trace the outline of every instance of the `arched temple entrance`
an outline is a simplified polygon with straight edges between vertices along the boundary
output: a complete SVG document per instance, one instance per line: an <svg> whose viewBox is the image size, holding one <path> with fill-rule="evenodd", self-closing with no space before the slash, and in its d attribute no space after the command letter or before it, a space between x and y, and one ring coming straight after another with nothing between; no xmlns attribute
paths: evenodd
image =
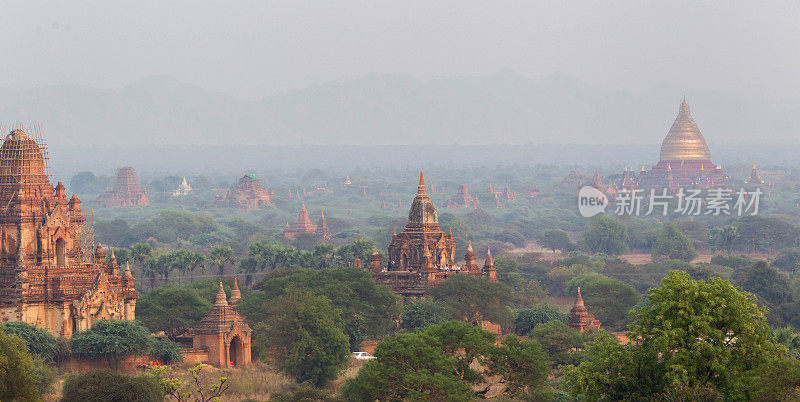
<svg viewBox="0 0 800 402"><path fill-rule="evenodd" d="M229 364L232 366L239 366L243 360L244 352L244 345L239 335L235 335L231 341L229 347Z"/></svg>

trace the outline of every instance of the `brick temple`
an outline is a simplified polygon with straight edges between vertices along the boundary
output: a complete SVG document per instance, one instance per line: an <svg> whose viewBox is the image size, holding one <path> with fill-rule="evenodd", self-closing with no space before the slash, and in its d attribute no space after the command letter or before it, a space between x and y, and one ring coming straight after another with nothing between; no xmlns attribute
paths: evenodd
<svg viewBox="0 0 800 402"><path fill-rule="evenodd" d="M216 297L216 301L209 312L191 332L193 349L206 351L208 363L218 367L242 366L247 365L251 362L251 330L243 317L237 312L235 308L242 295L235 280L229 301L226 296L221 281Z"/></svg>
<svg viewBox="0 0 800 402"><path fill-rule="evenodd" d="M214 206L218 207L237 208L245 212L259 209L262 205L273 205L272 199L274 196L274 192L266 190L262 179L257 177L253 174L247 174L238 180L234 186L223 195L215 195Z"/></svg>
<svg viewBox="0 0 800 402"><path fill-rule="evenodd" d="M407 296L422 296L429 287L447 279L449 275L467 274L475 276L486 277L489 281L498 282L493 259L488 249L483 267L476 264L476 256L470 242L463 265L456 261L455 251L456 243L451 233L444 232L439 225L436 209L427 192L423 175L421 171L417 192L410 209L407 224L402 232L394 234L388 248L389 261L386 266L382 266L382 257L376 253L370 258L369 269L373 271L376 283L390 286L395 293Z"/></svg>
<svg viewBox="0 0 800 402"><path fill-rule="evenodd" d="M457 194L453 197L449 198L445 205L445 208L471 208L476 209L478 206L478 201L477 197L471 196L468 190L468 186L464 184L459 185Z"/></svg>
<svg viewBox="0 0 800 402"><path fill-rule="evenodd" d="M47 167L48 158L44 141L38 133L32 139L23 129L14 129L6 136L0 148L0 321L23 321L43 328L55 336L69 337L77 332L90 328L93 321L103 319L134 320L137 295L130 269L121 270L112 251L109 259L100 244L95 248L93 239L83 233L85 218L82 213L81 202L75 195L68 199L64 185L59 181L55 187L50 182Z"/></svg>
<svg viewBox="0 0 800 402"><path fill-rule="evenodd" d="M600 321L595 318L587 309L582 298L580 287L578 287L576 299L573 306L570 311L568 325L572 328L581 332L587 329L599 329L601 325Z"/></svg>
<svg viewBox="0 0 800 402"><path fill-rule="evenodd" d="M101 195L96 199L95 204L105 208L125 206L145 206L151 204L146 189L142 189L135 170L133 167L120 167L116 172L114 185L112 189Z"/></svg>
<svg viewBox="0 0 800 402"><path fill-rule="evenodd" d="M287 239L293 240L302 235L312 235L320 239L329 240L331 239L331 232L328 227L326 219L324 215L324 211L321 211L319 220L316 225L311 222L304 201L298 214L298 218L296 222L290 226L288 221L284 230L280 236Z"/></svg>

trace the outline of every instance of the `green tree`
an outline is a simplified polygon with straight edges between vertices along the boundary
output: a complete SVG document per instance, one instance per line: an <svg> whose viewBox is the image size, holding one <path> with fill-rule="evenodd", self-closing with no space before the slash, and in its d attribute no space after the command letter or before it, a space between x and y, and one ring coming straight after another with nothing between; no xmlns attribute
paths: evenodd
<svg viewBox="0 0 800 402"><path fill-rule="evenodd" d="M34 374L34 363L23 340L16 336L0 331L0 400L37 400L39 396L36 386L36 380Z"/></svg>
<svg viewBox="0 0 800 402"><path fill-rule="evenodd" d="M529 308L517 310L514 317L514 330L517 335L524 336L533 330L536 326L553 321L566 322L568 318L567 315L557 310L553 307L548 305L541 305Z"/></svg>
<svg viewBox="0 0 800 402"><path fill-rule="evenodd" d="M41 328L31 324L19 321L13 321L0 324L0 330L10 335L15 335L22 339L31 354L38 356L49 362L52 362L58 349L58 342L56 338L47 331Z"/></svg>
<svg viewBox="0 0 800 402"><path fill-rule="evenodd" d="M357 401L392 400L430 400L453 401L469 400L473 394L470 388L470 382L479 381L482 377L465 362L474 358L476 354L489 353L493 336L480 329L462 322L455 322L435 326L431 326L413 333L405 333L384 339L376 346L375 355L376 359L368 362L362 367L357 376L346 384L342 392L346 399ZM457 356L454 353L463 349L465 353ZM440 336L448 336L446 340Z"/></svg>
<svg viewBox="0 0 800 402"><path fill-rule="evenodd" d="M788 277L764 261L758 261L748 267L736 271L735 276L736 283L741 286L745 290L754 294L770 306L774 306L793 301L792 288Z"/></svg>
<svg viewBox="0 0 800 402"><path fill-rule="evenodd" d="M712 278L706 282L693 280L684 271L672 271L661 282L661 286L651 291L648 304L635 311L630 337L638 342L633 347L601 343L589 349L590 359L566 373L568 387L574 395L581 395L587 399L615 399L621 396L634 397L665 397L673 393L686 395L687 390L709 389L720 394L727 400L746 400L752 397L746 386L752 371L766 363L771 356L779 356L781 352L771 341L771 333L765 318L765 309L758 307L753 295L738 290L727 280Z"/></svg>
<svg viewBox="0 0 800 402"><path fill-rule="evenodd" d="M441 302L429 300L421 298L408 298L403 302L402 311L402 318L400 327L406 330L413 330L426 327L432 325L439 324L447 320L447 307Z"/></svg>
<svg viewBox="0 0 800 402"><path fill-rule="evenodd" d="M576 295L580 286L586 307L604 326L620 330L624 329L624 325L629 317L628 313L640 300L640 295L633 287L621 281L595 273L577 275L567 283L566 292L570 295Z"/></svg>
<svg viewBox="0 0 800 402"><path fill-rule="evenodd" d="M291 288L298 288L306 290L316 295L326 297L340 312L341 323L350 341L351 350L356 350L363 340L369 337L375 339L382 336L395 326L400 314L399 298L387 287L376 285L370 272L352 267L319 270L301 269L279 269L268 273L263 281L254 287L261 291L250 297L244 298L238 307L250 322L267 321L262 306L271 300L284 294Z"/></svg>
<svg viewBox="0 0 800 402"><path fill-rule="evenodd" d="M164 364L176 364L183 361L183 356L181 346L167 338L151 338L148 350L148 354Z"/></svg>
<svg viewBox="0 0 800 402"><path fill-rule="evenodd" d="M740 236L738 227L733 225L725 225L725 226L713 228L710 232L711 243L715 245L718 248L723 248L730 257L731 251L736 241Z"/></svg>
<svg viewBox="0 0 800 402"><path fill-rule="evenodd" d="M461 320L478 325L483 320L501 324L507 323L511 316L509 305L513 300L513 294L509 288L503 284L489 281L485 279L468 275L452 275L446 280L429 289L428 292L433 299L443 302L448 308L453 319Z"/></svg>
<svg viewBox="0 0 800 402"><path fill-rule="evenodd" d="M94 322L90 329L75 334L70 341L70 347L75 355L91 359L105 359L110 368L116 369L121 361L128 356L140 353L146 353L150 345L150 335L146 328L139 324L131 321L117 320L100 320Z"/></svg>
<svg viewBox="0 0 800 402"><path fill-rule="evenodd" d="M188 370L192 378L191 383L180 378L171 376L171 368L167 367L153 367L149 369L152 378L156 380L163 394L168 395L179 402L205 402L218 401L220 396L228 389L227 381L227 377L220 377L214 382L210 384L204 384L203 376L201 374L205 366L200 363Z"/></svg>
<svg viewBox="0 0 800 402"><path fill-rule="evenodd" d="M174 339L196 325L211 308L211 303L199 296L195 289L179 287L170 284L154 289L138 299L136 309L136 319L153 332L163 331L170 339Z"/></svg>
<svg viewBox="0 0 800 402"><path fill-rule="evenodd" d="M323 386L336 377L348 359L348 341L339 324L338 312L325 297L316 296L304 290L292 289L265 307L270 319L255 325L254 330L255 335L254 344L261 357L271 353L279 368L300 382L308 381L318 386Z"/></svg>
<svg viewBox="0 0 800 402"><path fill-rule="evenodd" d="M66 402L118 402L122 401L141 402L164 402L164 394L161 390L155 377L147 375L137 376L128 376L109 370L94 370L94 371L74 373L68 376L64 382L61 401Z"/></svg>
<svg viewBox="0 0 800 402"><path fill-rule="evenodd" d="M543 247L550 249L554 252L559 249L562 253L572 251L574 245L568 236L567 232L561 229L552 229L550 230L546 230L538 239L538 243Z"/></svg>
<svg viewBox="0 0 800 402"><path fill-rule="evenodd" d="M601 214L592 218L589 228L583 235L583 241L588 250L595 253L603 253L609 255L617 255L626 252L626 245L628 234L626 225L613 218Z"/></svg>
<svg viewBox="0 0 800 402"><path fill-rule="evenodd" d="M505 379L511 395L527 399L539 399L543 395L539 392L544 386L548 377L550 363L546 354L539 343L524 340L514 335L508 335L503 339L502 343L492 350L488 365L490 372L501 376Z"/></svg>
<svg viewBox="0 0 800 402"><path fill-rule="evenodd" d="M234 253L233 249L229 246L215 246L210 250L208 258L209 262L217 267L217 272L218 276L222 276L224 273L224 269L225 265L231 263L235 263Z"/></svg>
<svg viewBox="0 0 800 402"><path fill-rule="evenodd" d="M664 229L659 235L655 242L651 253L654 259L664 256L670 259L675 259L689 262L698 256L691 241L673 224L668 222L664 224Z"/></svg>
<svg viewBox="0 0 800 402"><path fill-rule="evenodd" d="M132 262L140 264L143 264L146 260L152 256L153 250L149 244L145 243L135 243L130 246L131 257L130 257Z"/></svg>

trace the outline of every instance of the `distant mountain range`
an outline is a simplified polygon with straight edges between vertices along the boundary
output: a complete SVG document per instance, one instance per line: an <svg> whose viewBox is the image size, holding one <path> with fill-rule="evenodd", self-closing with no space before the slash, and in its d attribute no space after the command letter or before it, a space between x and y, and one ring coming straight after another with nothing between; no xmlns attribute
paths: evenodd
<svg viewBox="0 0 800 402"><path fill-rule="evenodd" d="M664 85L639 93L603 89L559 73L537 80L527 79L507 69L491 76L421 81L402 75L371 75L351 81L322 83L307 88L248 102L162 76L149 77L119 89L111 90L74 86L58 86L24 90L0 89L0 122L39 121L45 126L48 143L52 145L190 145L292 145L305 144L328 145L454 144L469 145L492 144L644 144L657 146L667 132L676 114L682 95L686 95L699 126L714 150L714 144L798 143L800 102L781 99L741 97Z"/></svg>

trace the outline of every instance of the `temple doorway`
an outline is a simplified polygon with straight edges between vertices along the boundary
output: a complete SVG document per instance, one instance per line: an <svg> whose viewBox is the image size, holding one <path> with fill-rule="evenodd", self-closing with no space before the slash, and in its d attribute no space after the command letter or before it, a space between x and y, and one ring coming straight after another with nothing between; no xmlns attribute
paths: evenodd
<svg viewBox="0 0 800 402"><path fill-rule="evenodd" d="M230 343L230 347L229 352L230 360L229 364L232 366L238 366L242 362L244 350L242 341L238 334L232 338Z"/></svg>
<svg viewBox="0 0 800 402"><path fill-rule="evenodd" d="M66 266L66 251L65 242L63 238L56 239L56 266Z"/></svg>

